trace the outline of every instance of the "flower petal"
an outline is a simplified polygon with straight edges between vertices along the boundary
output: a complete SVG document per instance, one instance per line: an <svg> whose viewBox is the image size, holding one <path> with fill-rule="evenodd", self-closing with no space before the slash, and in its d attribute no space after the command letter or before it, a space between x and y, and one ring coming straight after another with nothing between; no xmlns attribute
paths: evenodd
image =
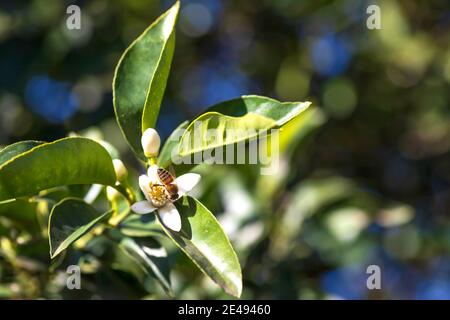
<svg viewBox="0 0 450 320"><path fill-rule="evenodd" d="M143 200L144 201L135 202L131 207L132 211L139 214L146 214L151 212L157 209L157 208L152 205L149 201Z"/></svg>
<svg viewBox="0 0 450 320"><path fill-rule="evenodd" d="M147 175L151 182L156 183L158 182L158 173L157 175L158 166L156 165L152 165L148 167Z"/></svg>
<svg viewBox="0 0 450 320"><path fill-rule="evenodd" d="M176 180L175 181L179 189L179 195L180 197L192 190L197 184L200 180L201 176L199 174L193 173L188 173L176 178Z"/></svg>
<svg viewBox="0 0 450 320"><path fill-rule="evenodd" d="M181 230L181 218L179 213L175 206L170 202L167 202L164 206L158 209L158 213L161 220L164 225L172 230L177 231L177 232Z"/></svg>
<svg viewBox="0 0 450 320"><path fill-rule="evenodd" d="M147 201L151 201L149 194L150 190L150 180L147 175L142 175L140 176L139 177L139 185Z"/></svg>

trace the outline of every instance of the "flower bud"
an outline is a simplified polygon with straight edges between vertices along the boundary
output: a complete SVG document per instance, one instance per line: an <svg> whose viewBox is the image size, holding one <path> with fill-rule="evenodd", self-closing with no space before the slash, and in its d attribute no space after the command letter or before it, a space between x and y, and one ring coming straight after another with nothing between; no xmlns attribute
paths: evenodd
<svg viewBox="0 0 450 320"><path fill-rule="evenodd" d="M144 151L145 156L149 158L158 156L160 145L160 139L159 135L156 130L152 128L147 128L144 132L141 139L141 143Z"/></svg>
<svg viewBox="0 0 450 320"><path fill-rule="evenodd" d="M120 198L120 193L115 189L109 186L106 189L107 198L111 201L117 199L119 196Z"/></svg>
<svg viewBox="0 0 450 320"><path fill-rule="evenodd" d="M113 162L114 169L116 174L117 178L118 181L122 181L127 177L128 173L126 168L123 163L120 159L114 159Z"/></svg>

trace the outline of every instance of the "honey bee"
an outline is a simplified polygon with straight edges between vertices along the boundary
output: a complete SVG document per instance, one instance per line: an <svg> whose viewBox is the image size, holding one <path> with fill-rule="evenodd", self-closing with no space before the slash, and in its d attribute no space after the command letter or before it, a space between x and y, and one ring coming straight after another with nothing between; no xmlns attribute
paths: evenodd
<svg viewBox="0 0 450 320"><path fill-rule="evenodd" d="M167 196L169 200L173 201L177 200L179 196L178 193L178 187L176 183L175 184L175 179L173 175L168 171L167 170L162 168L158 168L157 171L157 175L159 179L166 191Z"/></svg>

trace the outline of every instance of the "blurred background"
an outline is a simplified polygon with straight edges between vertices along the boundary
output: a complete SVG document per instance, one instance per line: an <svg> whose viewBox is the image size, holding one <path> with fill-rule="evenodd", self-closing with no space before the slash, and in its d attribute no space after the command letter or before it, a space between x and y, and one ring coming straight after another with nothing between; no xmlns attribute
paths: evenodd
<svg viewBox="0 0 450 320"><path fill-rule="evenodd" d="M243 299L450 299L450 3L446 0L410 1L298 0L182 0L174 60L157 128L165 138L183 120L192 118L212 104L244 94L258 94L286 101L312 101L318 108L290 125L281 141L283 166L277 176L259 176L259 168L240 166L198 167L205 177L196 195L219 219L235 248L243 269L244 284ZM114 120L111 87L114 69L122 52L155 18L172 5L173 1L135 0L98 0L80 1L0 1L0 146L27 139L50 141L66 136L71 132L89 132L115 144L126 163L132 166L136 163ZM24 250L16 273L7 272L6 258L0 256L0 297L44 298L65 297L58 289L44 242L42 257ZM177 298L229 298L220 289L202 275L179 250L170 250L173 282ZM141 298L149 295L145 287L130 290L129 283L104 280L116 271L107 270L92 281L83 294L85 298ZM72 3L81 7L81 30L67 30L66 9ZM381 6L381 30L368 30L366 9L371 3ZM373 264L381 267L381 290L368 290L366 268ZM164 294L152 293L151 297L164 298Z"/></svg>

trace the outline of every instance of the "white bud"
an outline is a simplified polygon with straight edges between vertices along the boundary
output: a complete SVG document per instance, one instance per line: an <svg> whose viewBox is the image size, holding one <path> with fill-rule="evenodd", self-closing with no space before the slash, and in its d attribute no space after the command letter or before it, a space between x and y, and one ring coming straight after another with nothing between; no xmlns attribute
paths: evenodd
<svg viewBox="0 0 450 320"><path fill-rule="evenodd" d="M109 186L106 189L107 197L109 200L113 200L119 197L120 195L120 193L115 189Z"/></svg>
<svg viewBox="0 0 450 320"><path fill-rule="evenodd" d="M155 157L158 155L161 141L159 135L156 130L152 128L147 128L144 132L141 139L141 143L144 151L145 156L149 158L151 157Z"/></svg>
<svg viewBox="0 0 450 320"><path fill-rule="evenodd" d="M126 168L123 163L120 159L114 159L113 162L114 169L117 177L118 181L122 181L123 180L126 178L128 173Z"/></svg>

